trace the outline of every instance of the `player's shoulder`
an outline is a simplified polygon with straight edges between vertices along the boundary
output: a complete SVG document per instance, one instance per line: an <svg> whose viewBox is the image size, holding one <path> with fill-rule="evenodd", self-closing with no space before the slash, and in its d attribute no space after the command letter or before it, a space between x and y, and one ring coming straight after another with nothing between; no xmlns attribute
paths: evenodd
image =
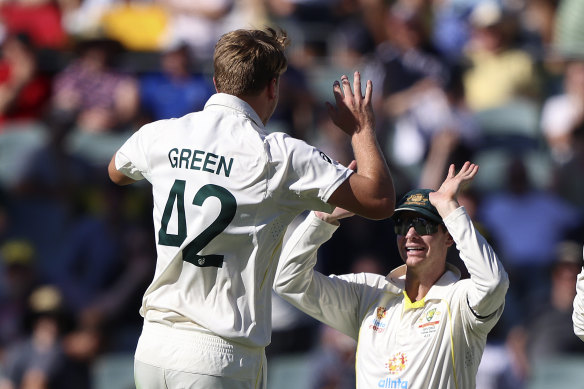
<svg viewBox="0 0 584 389"><path fill-rule="evenodd" d="M276 149L286 154L290 154L299 151L303 151L315 149L305 141L294 137L286 133L282 132L272 132L264 135L264 140L269 146L272 150Z"/></svg>
<svg viewBox="0 0 584 389"><path fill-rule="evenodd" d="M299 139L295 138L288 134L284 132L278 131L274 131L272 132L267 132L264 137L266 140L279 143L300 141Z"/></svg>
<svg viewBox="0 0 584 389"><path fill-rule="evenodd" d="M358 273L350 273L337 276L332 276L353 284L366 286L371 288L383 290L388 283L385 276L379 274L363 272Z"/></svg>

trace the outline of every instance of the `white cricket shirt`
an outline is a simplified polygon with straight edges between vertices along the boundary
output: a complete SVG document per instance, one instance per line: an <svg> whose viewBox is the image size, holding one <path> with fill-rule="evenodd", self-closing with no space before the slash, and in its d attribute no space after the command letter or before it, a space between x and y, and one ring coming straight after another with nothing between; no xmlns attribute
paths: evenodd
<svg viewBox="0 0 584 389"><path fill-rule="evenodd" d="M576 292L577 292L573 304L573 313L572 318L573 320L574 332L578 337L584 341L584 267L577 277Z"/></svg>
<svg viewBox="0 0 584 389"><path fill-rule="evenodd" d="M178 119L162 120L145 125L130 137L117 153L115 162L117 169L133 179L146 179L152 184L153 200L153 217L157 250L157 260L154 278L144 295L140 312L147 323L158 323L169 328L206 333L249 347L264 347L269 344L271 332L271 289L285 231L289 223L301 212L308 209L330 211L334 208L325 201L352 172L309 144L280 133L268 133L255 111L244 101L231 95L218 93L209 98L203 111L192 113Z"/></svg>
<svg viewBox="0 0 584 389"><path fill-rule="evenodd" d="M464 208L460 207L445 218L444 222L455 242L462 258L471 275L470 279L460 280L460 272L451 265L422 300L412 303L404 292L405 265L397 268L386 277L366 273L327 277L313 270L318 247L330 237L337 227L322 221L312 214L295 230L283 250L274 286L277 292L285 299L308 314L357 340L356 375L357 389L388 388L429 389L470 389L475 387L475 377L486 342L487 335L502 314L508 283L507 275L493 250L475 229Z"/></svg>

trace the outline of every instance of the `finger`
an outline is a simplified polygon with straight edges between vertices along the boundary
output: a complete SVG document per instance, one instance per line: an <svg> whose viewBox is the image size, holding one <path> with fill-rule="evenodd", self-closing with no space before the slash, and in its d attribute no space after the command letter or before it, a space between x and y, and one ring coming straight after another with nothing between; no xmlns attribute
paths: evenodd
<svg viewBox="0 0 584 389"><path fill-rule="evenodd" d="M355 71L354 74L354 81L353 88L355 96L358 100L362 100L361 86L361 82L360 73L357 71Z"/></svg>
<svg viewBox="0 0 584 389"><path fill-rule="evenodd" d="M472 163L469 162L468 165L467 171L467 175L471 177L475 175L473 174L476 174L476 164Z"/></svg>
<svg viewBox="0 0 584 389"><path fill-rule="evenodd" d="M356 170L357 163L356 160L352 160L348 166L348 168L354 171Z"/></svg>
<svg viewBox="0 0 584 389"><path fill-rule="evenodd" d="M345 75L344 74L341 78L341 82L343 91L345 97L349 97L352 98L353 94L350 83L347 76Z"/></svg>
<svg viewBox="0 0 584 389"><path fill-rule="evenodd" d="M473 177L477 174L479 169L479 165L473 164L472 166L471 177Z"/></svg>
<svg viewBox="0 0 584 389"><path fill-rule="evenodd" d="M371 80L368 80L366 84L365 96L364 100L364 104L366 105L370 104L370 103L372 99L372 91L373 85Z"/></svg>
<svg viewBox="0 0 584 389"><path fill-rule="evenodd" d="M460 177L463 178L465 180L471 180L475 176L478 171L478 165L469 163L469 164L465 171L464 176Z"/></svg>
<svg viewBox="0 0 584 389"><path fill-rule="evenodd" d="M449 170L448 173L447 178L453 178L455 175L455 166L456 165L452 164L449 166Z"/></svg>
<svg viewBox="0 0 584 389"><path fill-rule="evenodd" d="M340 84L338 80L335 80L333 84L333 94L337 105L341 102L343 97L342 92L342 90Z"/></svg>
<svg viewBox="0 0 584 389"><path fill-rule="evenodd" d="M468 171L470 166L470 162L468 161L466 161L463 165L459 173L460 174L466 174Z"/></svg>

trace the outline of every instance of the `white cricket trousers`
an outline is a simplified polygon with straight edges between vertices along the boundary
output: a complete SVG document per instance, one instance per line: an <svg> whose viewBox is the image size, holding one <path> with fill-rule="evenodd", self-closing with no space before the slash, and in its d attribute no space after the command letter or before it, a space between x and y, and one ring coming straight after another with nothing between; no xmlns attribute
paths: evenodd
<svg viewBox="0 0 584 389"><path fill-rule="evenodd" d="M261 382L251 382L251 380L243 380L225 377L219 377L207 375L197 374L160 368L135 360L134 363L134 372L136 389L266 389L265 374L260 378Z"/></svg>
<svg viewBox="0 0 584 389"><path fill-rule="evenodd" d="M265 349L261 347L250 348L227 340L212 334L172 327L158 323L145 321L142 333L138 341L134 361L134 377L137 389L185 389L189 388L206 389L267 389L267 377Z"/></svg>

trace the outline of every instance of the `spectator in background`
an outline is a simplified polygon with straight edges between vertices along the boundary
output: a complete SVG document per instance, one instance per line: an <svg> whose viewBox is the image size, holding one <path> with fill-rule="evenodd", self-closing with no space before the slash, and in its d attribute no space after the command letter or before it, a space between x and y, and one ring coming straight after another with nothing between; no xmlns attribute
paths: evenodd
<svg viewBox="0 0 584 389"><path fill-rule="evenodd" d="M61 21L64 29L70 38L76 40L86 40L98 36L101 24L101 19L103 15L117 0L56 0L62 15Z"/></svg>
<svg viewBox="0 0 584 389"><path fill-rule="evenodd" d="M167 11L162 5L160 1L122 0L114 3L104 11L100 22L101 30L104 36L110 39L120 42L126 49L134 51L154 51L162 49L167 45L169 37L169 16Z"/></svg>
<svg viewBox="0 0 584 389"><path fill-rule="evenodd" d="M564 165L572 159L574 152L574 143L573 134L576 129L584 120L584 59L575 58L566 60L564 73L563 88L563 93L548 97L544 103L541 116L541 127L546 141L550 150L551 156L555 164Z"/></svg>
<svg viewBox="0 0 584 389"><path fill-rule="evenodd" d="M584 47L582 43L584 36L584 26L582 23L584 16L584 3L580 0L558 0L558 5L555 17L553 43L554 47L561 55L568 56L581 56L584 52Z"/></svg>
<svg viewBox="0 0 584 389"><path fill-rule="evenodd" d="M525 388L526 378L524 375L524 365L523 360L517 357L516 353L518 341L509 336L509 331L502 322L498 322L487 338L485 348L477 373L477 384L476 389L521 389Z"/></svg>
<svg viewBox="0 0 584 389"><path fill-rule="evenodd" d="M431 177L442 177L446 172L447 168L450 163L460 164L471 159L475 150L480 147L481 131L473 113L466 104L466 96L462 78L462 70L452 66L449 76L442 87L435 87L420 93L407 110L395 121L395 137L393 141L393 154L397 161L404 165L430 167L442 170L436 171L426 171L421 179L426 181L428 173Z"/></svg>
<svg viewBox="0 0 584 389"><path fill-rule="evenodd" d="M528 52L517 47L517 21L515 15L510 14L493 0L489 0L480 3L474 8L470 16L472 34L465 51L465 57L470 63L470 68L465 72L464 81L469 106L474 112L500 106L513 99L521 96L532 98L537 96L539 85L534 61Z"/></svg>
<svg viewBox="0 0 584 389"><path fill-rule="evenodd" d="M130 74L123 74L114 67L114 60L120 53L122 49L118 42L105 39L97 39L81 42L77 48L77 57L55 76L52 100L52 114L67 117L74 117L75 126L81 131L90 132L114 132L128 129L135 118L139 107L139 91L137 82L134 76Z"/></svg>
<svg viewBox="0 0 584 389"><path fill-rule="evenodd" d="M46 134L45 142L33 149L21 163L13 182L9 186L11 198L10 214L11 218L11 234L26 237L32 241L37 249L38 259L37 266L40 273L46 275L55 269L55 258L59 258L59 246L71 220L72 210L77 203L78 195L86 191L95 178L92 168L82 156L74 155L67 150L67 140L73 128L72 119L59 116L47 116L44 121ZM31 223L31 218L38 222Z"/></svg>
<svg viewBox="0 0 584 389"><path fill-rule="evenodd" d="M51 81L50 77L40 72L34 44L26 33L7 35L2 43L2 56L0 60L0 132L10 127L11 122L33 121L40 120L48 106L51 88Z"/></svg>
<svg viewBox="0 0 584 389"><path fill-rule="evenodd" d="M0 5L0 21L3 25L5 30L8 34L13 34L24 33L30 36L32 43L39 48L55 49L57 50L65 48L67 41L67 36L61 24L61 15L59 7L51 0L12 0L10 1L3 1Z"/></svg>
<svg viewBox="0 0 584 389"><path fill-rule="evenodd" d="M308 357L311 358L309 378L310 385L307 389L355 389L355 355L357 347L357 342L349 336L325 324L321 324L318 342L318 348Z"/></svg>
<svg viewBox="0 0 584 389"><path fill-rule="evenodd" d="M4 353L13 343L20 340L26 336L24 329L26 316L28 309L28 299L31 293L39 283L39 275L36 268L37 262L35 247L27 240L12 239L5 242L0 248L1 267L0 312L0 353Z"/></svg>
<svg viewBox="0 0 584 389"><path fill-rule="evenodd" d="M390 150L392 159L400 166L411 166L420 163L426 150L428 136L422 129L423 125L415 121L424 119L416 115L416 108L424 105L425 114L431 111L440 117L439 121L449 121L450 107L442 88L448 76L448 70L444 61L431 42L428 29L422 12L411 3L397 2L386 11L385 28L385 40L377 46L375 53L368 66L371 77L380 86L376 92L376 105L385 115L381 124L380 142ZM424 123L432 123L433 118ZM393 134L389 129L394 129Z"/></svg>
<svg viewBox="0 0 584 389"><path fill-rule="evenodd" d="M30 152L26 161L21 164L19 173L11 187L14 193L21 197L35 198L47 203L52 202L61 205L70 205L73 201L76 194L80 192L82 188L90 184L93 177L91 167L83 157L71 154L67 148L67 140L73 129L74 123L72 118L58 115L54 112L43 117L43 123L46 127L47 137L45 142L39 147Z"/></svg>
<svg viewBox="0 0 584 389"><path fill-rule="evenodd" d="M584 344L574 335L572 317L573 302L576 295L576 286L578 274L583 267L581 243L573 241L563 241L557 245L556 256L548 276L551 282L550 294L546 300L538 302L537 309L530 315L524 318L519 327L513 329L510 335L519 339L517 344L523 346L514 349L519 354L516 359L523 362L523 376L528 378L539 363L545 363L546 358L575 355L584 356Z"/></svg>
<svg viewBox="0 0 584 389"><path fill-rule="evenodd" d="M523 32L526 36L535 51L533 53L539 57L549 54L549 50L553 47L554 39L554 32L556 21L557 8L562 0L531 0L524 3L524 8L521 14Z"/></svg>
<svg viewBox="0 0 584 389"><path fill-rule="evenodd" d="M503 321L507 320L507 325L513 325L531 313L544 298L549 288L549 266L554 262L556 246L573 230L577 229L582 224L582 213L552 192L541 191L534 188L530 180L528 171L522 159L516 158L510 161L507 168L506 185L502 190L485 195L478 215L492 235L493 241L500 253L501 260L509 273L510 281L513 286L508 293L508 307L503 316Z"/></svg>
<svg viewBox="0 0 584 389"><path fill-rule="evenodd" d="M67 315L62 306L62 296L58 289L50 285L44 285L35 289L28 300L28 305L30 317L30 332L26 339L16 343L8 351L2 364L2 377L0 381L0 389L74 389L90 387L90 378L89 371L86 365L84 368L77 365L67 356L62 344L63 337L68 331Z"/></svg>
<svg viewBox="0 0 584 389"><path fill-rule="evenodd" d="M116 275L121 261L121 233L123 228L120 222L122 216L119 211L119 195L108 195L113 189L108 186L100 186L91 190L87 189L79 196L82 200L77 199L77 209L70 213L63 235L65 236L60 246L58 257L53 259L50 271L51 278L63 293L63 302L66 308L74 315L78 316L109 287ZM91 203L98 203L97 207L91 208Z"/></svg>
<svg viewBox="0 0 584 389"><path fill-rule="evenodd" d="M127 215L118 223L123 227L123 231L117 231L120 235L120 252L119 259L109 280L103 287L97 289L77 312L77 319L80 329L86 329L89 335L93 331L99 337L102 344L98 351L107 353L118 352L134 352L143 324L140 316L135 314L140 308L140 299L152 278L154 271L154 263L152 259L155 255L155 248L151 241L152 231L152 226L142 218L134 219ZM122 199L114 200L111 197L102 201L118 202L123 201L139 201L141 196L149 194L143 190L144 193L135 193ZM123 213L114 207L111 212Z"/></svg>
<svg viewBox="0 0 584 389"><path fill-rule="evenodd" d="M224 27L223 24L235 4L235 0L161 0L161 4L169 11L169 42L185 42L191 50L195 60L199 61L208 62L212 60L214 46L220 36L224 33L228 27Z"/></svg>
<svg viewBox="0 0 584 389"><path fill-rule="evenodd" d="M468 17L473 7L479 0L444 0L437 2L433 2L433 13L432 40L439 51L446 59L450 63L457 63L462 60L464 53L464 49L471 35L471 30L468 21Z"/></svg>
<svg viewBox="0 0 584 389"><path fill-rule="evenodd" d="M584 264L582 260L582 246L576 241L563 241L557 245L556 259L552 266L550 275L551 279L551 287L550 294L547 304L541 304L538 311L526 322L528 333L526 352L530 361L534 361L538 358L561 354L578 353L584 357L584 343L578 341L572 332L572 316L573 302L576 295L576 286L577 276Z"/></svg>
<svg viewBox="0 0 584 389"><path fill-rule="evenodd" d="M139 77L140 88L141 108L148 121L181 117L190 112L201 110L208 99L215 92L211 80L199 69L195 69L188 46L184 43L162 51L160 58L160 71L145 74Z"/></svg>
<svg viewBox="0 0 584 389"><path fill-rule="evenodd" d="M447 70L442 58L431 43L427 29L422 16L413 5L403 2L398 2L387 10L385 25L385 40L377 47L374 67L380 82L376 83L381 86L376 93L381 93L384 109L391 118L397 117L411 106L420 93L441 85L447 77Z"/></svg>
<svg viewBox="0 0 584 389"><path fill-rule="evenodd" d="M571 135L572 141L571 146L573 154L571 159L562 165L556 165L553 170L553 188L555 193L580 210L580 212L584 212L584 180L578 179L584 171L584 120L575 128Z"/></svg>

